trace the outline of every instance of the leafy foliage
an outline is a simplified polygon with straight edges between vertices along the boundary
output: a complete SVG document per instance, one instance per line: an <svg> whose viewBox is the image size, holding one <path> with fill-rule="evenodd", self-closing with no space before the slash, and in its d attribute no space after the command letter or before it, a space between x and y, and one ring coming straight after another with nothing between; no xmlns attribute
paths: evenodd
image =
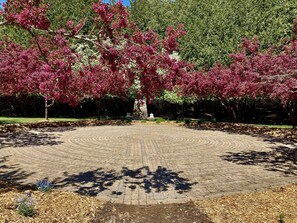
<svg viewBox="0 0 297 223"><path fill-rule="evenodd" d="M183 36L185 32L182 25L176 28L168 27L163 38L151 30L141 32L135 24L128 20L129 16L125 7L120 3L112 5L105 4L100 1L92 5L92 13L90 13L92 24L92 29L90 33L84 31L87 23L86 19L76 20L68 20L65 24L53 23L50 19L56 12L51 14L50 5L40 0L31 1L27 0L8 1L0 15L5 19L1 24L6 27L11 26L27 31L31 37L28 47L22 46L6 38L0 42L1 69L0 74L1 79L0 90L2 94L12 95L20 92L30 94L42 94L46 100L58 101L75 105L86 97L100 98L108 94L124 97L128 95L129 89L134 85L135 81L139 81L139 88L136 94L138 98L146 97L149 101L165 89L169 89L179 81L190 65L186 62L175 59L170 56L174 51L178 50L178 44L177 39ZM87 53L80 48L88 49Z"/></svg>
<svg viewBox="0 0 297 223"><path fill-rule="evenodd" d="M16 198L16 206L17 212L21 215L25 216L26 217L30 217L34 216L35 213L34 206L35 208L34 203L31 193L25 193L22 197Z"/></svg>
<svg viewBox="0 0 297 223"><path fill-rule="evenodd" d="M206 71L194 72L185 78L183 87L185 95L193 95L201 97L213 97L219 99L223 104L227 101L248 97L257 98L255 97L270 98L281 101L291 117L293 125L296 125L295 113L297 97L297 43L295 38L278 47L271 46L266 52L259 51L259 43L258 39L248 40L244 38L238 52L229 55L232 61L229 66L218 64Z"/></svg>
<svg viewBox="0 0 297 223"><path fill-rule="evenodd" d="M266 49L272 44L278 44L278 41L283 38L290 38L291 32L291 24L297 13L297 6L295 2L290 0L265 0L261 1L253 0L249 1L241 0L177 0L173 1L167 0L138 0L132 2L130 11L133 19L142 30L152 29L162 35L165 29L169 24L174 25L179 23L183 23L188 34L180 41L182 50L181 55L183 59L192 61L196 63L198 67L210 67L218 61L224 64L230 63L228 55L235 51L236 47L240 42L242 37L251 38L256 34L261 41L260 49Z"/></svg>
<svg viewBox="0 0 297 223"><path fill-rule="evenodd" d="M50 191L53 187L52 183L47 179L42 179L44 180L41 180L36 183L36 186L39 191L46 192Z"/></svg>

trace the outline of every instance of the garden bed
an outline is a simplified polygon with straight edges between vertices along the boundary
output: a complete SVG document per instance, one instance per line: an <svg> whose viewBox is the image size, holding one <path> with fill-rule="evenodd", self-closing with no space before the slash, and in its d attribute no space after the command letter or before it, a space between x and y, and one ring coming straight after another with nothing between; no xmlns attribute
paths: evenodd
<svg viewBox="0 0 297 223"><path fill-rule="evenodd" d="M56 190L52 190L48 192L40 192L29 186L22 186L9 183L5 181L0 181L0 222L59 222L68 223L80 222L104 223L108 222L112 223L116 222L153 223L157 222L168 223L176 222L181 223L209 223L213 222L218 223L224 223L228 222L239 223L256 223L279 222L280 215L283 215L286 223L293 223L297 222L297 185L292 185L281 187L277 187L257 192L231 195L227 196L203 199L182 204L169 204L147 205L146 206L117 204L102 201L95 197L82 196L71 192ZM33 217L25 217L18 214L15 207L15 199L23 195L25 192L31 192L34 200L36 213Z"/></svg>
<svg viewBox="0 0 297 223"><path fill-rule="evenodd" d="M191 122L187 124L181 123L177 123L174 121L166 121L158 122L146 121L148 122L125 120L99 120L89 119L91 120L71 121L58 121L38 122L30 123L8 124L4 124L0 125L0 133L17 131L20 130L24 130L42 128L69 127L97 126L108 125L119 125L140 124L162 124L169 125L184 126L190 128L205 130L215 130L228 132L238 134L245 134L255 136L266 137L270 137L276 140L288 140L293 142L297 142L297 130L290 128L285 128L274 126L273 127L248 124L226 123L221 122L213 123L207 123L199 124L196 122Z"/></svg>
<svg viewBox="0 0 297 223"><path fill-rule="evenodd" d="M186 126L190 128L205 130L222 131L237 134L242 134L254 136L259 136L261 137L274 139L280 141L287 140L285 141L297 142L297 130L295 129L289 128L285 128L274 126L273 127L257 125L250 124L234 123L223 123L217 122L219 123L202 123L204 124L191 123L187 125Z"/></svg>

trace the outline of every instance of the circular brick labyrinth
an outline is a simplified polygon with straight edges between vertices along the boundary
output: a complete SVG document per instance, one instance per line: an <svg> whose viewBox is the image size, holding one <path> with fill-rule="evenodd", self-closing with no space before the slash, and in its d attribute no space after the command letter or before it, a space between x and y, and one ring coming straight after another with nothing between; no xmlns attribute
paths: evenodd
<svg viewBox="0 0 297 223"><path fill-rule="evenodd" d="M84 127L75 129L65 128L32 130L27 132L10 133L0 135L0 177L8 178L24 183L34 183L38 180L49 178L59 188L72 190L81 194L85 194L122 203L133 204L171 203L183 202L197 198L265 188L275 185L297 182L297 170L296 163L280 151L281 148L287 151L295 150L297 145L286 145L267 142L260 138L217 131L205 131L167 125L133 125L129 126L114 126ZM282 158L281 162L275 162Z"/></svg>

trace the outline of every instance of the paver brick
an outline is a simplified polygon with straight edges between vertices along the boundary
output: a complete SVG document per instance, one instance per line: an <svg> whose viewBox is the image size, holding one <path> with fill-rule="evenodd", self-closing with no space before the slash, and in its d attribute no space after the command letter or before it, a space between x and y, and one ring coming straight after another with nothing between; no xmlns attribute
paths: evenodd
<svg viewBox="0 0 297 223"><path fill-rule="evenodd" d="M296 150L297 145L293 143L285 144L273 142L263 138L244 135L230 134L218 131L195 130L186 128L167 125L132 125L128 126L111 126L53 129L46 131L42 129L26 132L0 135L0 177L15 180L21 183L34 183L38 180L47 177L54 182L57 188L72 190L82 194L87 194L115 202L130 204L147 204L184 202L190 199L197 199L207 196L214 196L266 188L271 186L297 182L297 165L291 162L290 157L280 157L281 149Z"/></svg>

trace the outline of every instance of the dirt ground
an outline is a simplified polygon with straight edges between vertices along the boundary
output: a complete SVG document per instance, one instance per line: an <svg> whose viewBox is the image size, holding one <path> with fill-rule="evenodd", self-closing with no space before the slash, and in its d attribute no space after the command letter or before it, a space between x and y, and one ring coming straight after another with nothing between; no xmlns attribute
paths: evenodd
<svg viewBox="0 0 297 223"><path fill-rule="evenodd" d="M211 223L212 221L204 214L198 209L194 202L190 202L183 204L149 205L145 205L141 206L120 204L115 204L108 202L103 205L101 209L96 212L96 216L92 222L101 223L105 222L120 223L145 223L194 223L192 222L201 223Z"/></svg>

